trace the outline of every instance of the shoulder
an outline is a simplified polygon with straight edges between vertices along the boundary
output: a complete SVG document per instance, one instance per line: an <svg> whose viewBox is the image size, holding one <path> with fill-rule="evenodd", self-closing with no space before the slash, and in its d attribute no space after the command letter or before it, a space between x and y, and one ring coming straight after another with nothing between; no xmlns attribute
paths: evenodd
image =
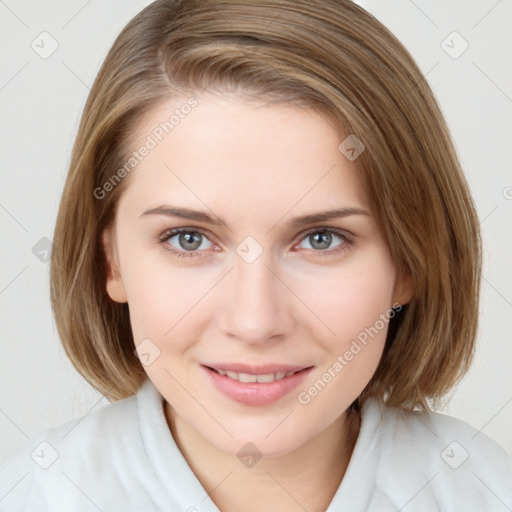
<svg viewBox="0 0 512 512"><path fill-rule="evenodd" d="M378 485L382 490L392 489L394 500L403 506L408 502L412 510L416 510L414 503L428 503L429 507L442 505L443 509L464 510L509 510L512 505L512 459L498 444L481 432L462 420L436 412L406 411L386 406L380 402L372 401L366 409L367 420L374 425L379 440L380 458L379 471L377 475Z"/></svg>
<svg viewBox="0 0 512 512"><path fill-rule="evenodd" d="M116 495L116 488L128 482L120 482L123 471L129 464L141 464L139 455L143 450L138 416L137 395L111 403L80 418L56 427L44 430L33 437L20 449L8 457L0 466L0 509L14 512L24 510L60 510L63 503L73 503L78 510L97 510L93 497L97 490L92 488L96 482L101 482L105 489L112 485L112 493Z"/></svg>

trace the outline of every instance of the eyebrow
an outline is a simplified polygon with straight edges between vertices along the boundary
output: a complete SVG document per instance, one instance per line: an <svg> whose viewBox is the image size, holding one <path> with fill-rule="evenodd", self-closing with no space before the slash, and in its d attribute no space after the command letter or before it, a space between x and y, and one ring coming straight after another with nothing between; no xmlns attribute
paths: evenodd
<svg viewBox="0 0 512 512"><path fill-rule="evenodd" d="M139 216L141 217L157 215L187 219L222 227L227 227L226 222L218 216L201 211L167 205L163 205L146 210ZM347 207L317 212L292 218L287 222L291 227L296 228L306 225L356 215L360 215L371 216L370 212L364 209L355 207Z"/></svg>

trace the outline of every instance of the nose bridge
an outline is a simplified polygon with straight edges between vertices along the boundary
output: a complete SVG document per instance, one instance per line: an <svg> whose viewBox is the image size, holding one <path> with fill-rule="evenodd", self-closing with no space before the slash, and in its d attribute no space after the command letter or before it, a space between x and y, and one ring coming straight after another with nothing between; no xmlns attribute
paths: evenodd
<svg viewBox="0 0 512 512"><path fill-rule="evenodd" d="M264 252L252 261L237 255L231 275L231 284L227 298L223 305L221 327L224 332L247 342L258 343L283 334L290 328L292 315L290 308L290 301L275 275L269 268L272 262L268 254Z"/></svg>

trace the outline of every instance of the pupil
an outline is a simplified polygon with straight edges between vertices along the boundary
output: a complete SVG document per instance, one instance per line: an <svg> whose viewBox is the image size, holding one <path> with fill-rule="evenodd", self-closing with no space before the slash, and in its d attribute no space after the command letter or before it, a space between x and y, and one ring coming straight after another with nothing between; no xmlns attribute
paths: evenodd
<svg viewBox="0 0 512 512"><path fill-rule="evenodd" d="M316 233L310 236L311 246L316 249L325 249L329 247L331 243L332 239L332 234L324 232L325 233Z"/></svg>
<svg viewBox="0 0 512 512"><path fill-rule="evenodd" d="M184 249L191 250L199 248L201 244L201 235L197 233L189 232L185 233L181 233L179 239L180 244Z"/></svg>

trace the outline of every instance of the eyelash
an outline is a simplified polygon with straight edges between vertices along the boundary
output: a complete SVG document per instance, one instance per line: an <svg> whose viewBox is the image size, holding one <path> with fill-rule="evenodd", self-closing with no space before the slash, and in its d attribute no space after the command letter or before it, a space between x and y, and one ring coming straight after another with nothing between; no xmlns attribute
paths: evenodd
<svg viewBox="0 0 512 512"><path fill-rule="evenodd" d="M205 232L198 228L180 228L166 231L158 237L157 241L162 246L163 250L179 258L196 257L205 257L207 256L200 254L205 251L180 251L173 248L167 243L172 237L183 232L198 233L210 240ZM335 249L321 250L309 249L314 251L315 256L330 256L341 253L348 250L352 243L351 235L344 231L330 228L314 228L302 234L300 241L302 241L312 234L319 233L326 233L333 234L341 238L342 242Z"/></svg>

